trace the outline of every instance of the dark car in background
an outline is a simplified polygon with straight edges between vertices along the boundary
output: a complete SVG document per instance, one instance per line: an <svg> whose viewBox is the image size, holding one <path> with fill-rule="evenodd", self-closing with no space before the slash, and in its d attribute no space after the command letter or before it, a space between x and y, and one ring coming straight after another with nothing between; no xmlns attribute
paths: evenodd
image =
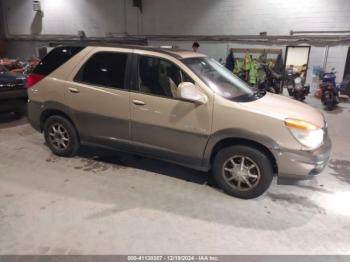
<svg viewBox="0 0 350 262"><path fill-rule="evenodd" d="M27 90L25 86L26 78L24 75L14 73L10 71L2 65L0 65L0 113L8 112L12 112L19 116L23 114L26 110L27 96Z"/></svg>

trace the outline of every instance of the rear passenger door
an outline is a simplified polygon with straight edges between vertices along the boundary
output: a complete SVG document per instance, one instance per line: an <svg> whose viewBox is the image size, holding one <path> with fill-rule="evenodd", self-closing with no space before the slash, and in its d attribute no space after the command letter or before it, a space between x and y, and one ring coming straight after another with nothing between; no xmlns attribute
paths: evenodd
<svg viewBox="0 0 350 262"><path fill-rule="evenodd" d="M129 122L130 118L128 68L128 62L131 54L124 52L106 51L102 51L95 50L88 58L83 61L74 76L68 87L70 106L73 112L74 119L82 139L90 142L105 143L109 145L128 146L129 140Z"/></svg>

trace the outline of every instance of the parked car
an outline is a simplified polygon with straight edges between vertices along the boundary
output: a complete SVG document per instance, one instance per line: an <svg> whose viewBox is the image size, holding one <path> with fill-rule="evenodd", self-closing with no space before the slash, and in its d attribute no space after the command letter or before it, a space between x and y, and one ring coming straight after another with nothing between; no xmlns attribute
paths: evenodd
<svg viewBox="0 0 350 262"><path fill-rule="evenodd" d="M30 57L27 62L23 62L22 65L22 67L11 70L12 72L20 74L26 75L30 74L33 70L40 62L40 60L39 59L35 57Z"/></svg>
<svg viewBox="0 0 350 262"><path fill-rule="evenodd" d="M27 96L27 90L25 86L26 77L22 75L16 74L11 72L6 68L0 64L0 113L7 112L14 112L19 116L23 114L26 110Z"/></svg>
<svg viewBox="0 0 350 262"><path fill-rule="evenodd" d="M327 131L326 121L319 111L309 106L282 96L259 91L254 92L249 86L213 59L199 53L134 46L96 46L76 47L62 46L51 51L28 78L29 96L28 115L33 127L44 134L47 144L55 155L69 157L76 154L81 144L89 144L102 146L164 160L203 171L211 170L219 186L230 195L246 199L258 197L268 189L274 176L301 178L318 174L324 169L330 156L331 144Z"/></svg>

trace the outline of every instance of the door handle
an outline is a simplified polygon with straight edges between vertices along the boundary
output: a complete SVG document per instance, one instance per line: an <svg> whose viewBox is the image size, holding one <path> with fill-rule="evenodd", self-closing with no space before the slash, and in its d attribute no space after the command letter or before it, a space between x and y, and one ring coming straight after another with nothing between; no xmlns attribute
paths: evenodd
<svg viewBox="0 0 350 262"><path fill-rule="evenodd" d="M133 104L137 105L142 106L146 105L146 103L142 101L138 100L133 100L133 102L132 100Z"/></svg>
<svg viewBox="0 0 350 262"><path fill-rule="evenodd" d="M79 93L79 90L76 88L69 88L69 91L72 93Z"/></svg>

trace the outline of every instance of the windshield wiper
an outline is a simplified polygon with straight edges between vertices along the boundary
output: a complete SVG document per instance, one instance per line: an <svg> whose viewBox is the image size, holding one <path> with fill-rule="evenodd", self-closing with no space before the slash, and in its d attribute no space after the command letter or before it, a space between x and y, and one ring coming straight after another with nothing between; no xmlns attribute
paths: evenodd
<svg viewBox="0 0 350 262"><path fill-rule="evenodd" d="M265 90L255 89L252 95L250 96L254 97L252 96L260 98L266 95L266 91Z"/></svg>
<svg viewBox="0 0 350 262"><path fill-rule="evenodd" d="M258 95L256 96L262 97L266 95L267 91L263 90L258 90L256 94Z"/></svg>

